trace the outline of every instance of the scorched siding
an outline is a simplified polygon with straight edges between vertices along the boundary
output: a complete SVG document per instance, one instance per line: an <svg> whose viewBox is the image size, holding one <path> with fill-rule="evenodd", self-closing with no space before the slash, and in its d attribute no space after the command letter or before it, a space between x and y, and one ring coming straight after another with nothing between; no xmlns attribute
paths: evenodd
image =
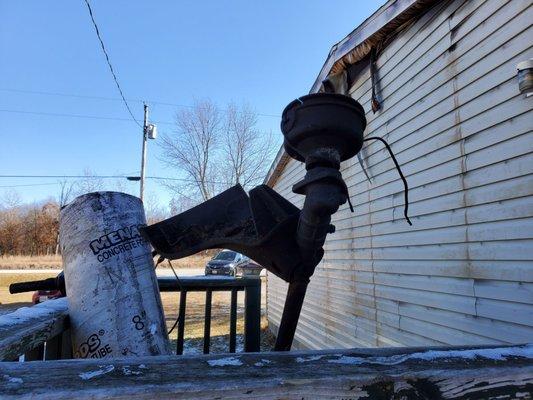
<svg viewBox="0 0 533 400"><path fill-rule="evenodd" d="M390 143L409 182L411 228L403 218L403 187L392 162L379 142L369 142L361 152L371 183L367 180L356 159L343 163L341 170L348 186L355 209L353 215L345 204L332 219L337 231L327 238L324 257L311 281L296 336L296 346L309 348L533 342L533 126L532 99L519 94L516 78L516 64L533 56L531 45L533 12L530 0L442 1L427 12L389 44L376 61L383 109L375 114L370 111L371 86L368 70L361 72L349 93L363 105L369 123L364 136L380 135ZM304 197L292 193L291 186L303 178L305 172L301 164L290 160L273 187L300 208ZM275 331L279 323L286 291L286 283L268 274L268 319Z"/></svg>

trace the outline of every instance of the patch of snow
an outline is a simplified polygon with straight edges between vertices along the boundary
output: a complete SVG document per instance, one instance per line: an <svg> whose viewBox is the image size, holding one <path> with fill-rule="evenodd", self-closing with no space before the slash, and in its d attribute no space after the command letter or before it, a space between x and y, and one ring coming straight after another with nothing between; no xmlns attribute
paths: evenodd
<svg viewBox="0 0 533 400"><path fill-rule="evenodd" d="M319 360L325 356L323 355L313 355L315 356L302 357L298 357L296 358L296 362L300 363Z"/></svg>
<svg viewBox="0 0 533 400"><path fill-rule="evenodd" d="M68 311L67 298L61 298L59 299L49 300L30 307L22 307L10 313L6 314L0 316L0 326L11 326L30 321L33 319L44 317L48 317L56 313Z"/></svg>
<svg viewBox="0 0 533 400"><path fill-rule="evenodd" d="M150 325L150 332L153 336L157 331L157 325L154 323Z"/></svg>
<svg viewBox="0 0 533 400"><path fill-rule="evenodd" d="M123 369L122 370L123 374L128 376L131 375L139 375L143 373L140 371L133 371L128 367L130 366L125 366L121 368Z"/></svg>
<svg viewBox="0 0 533 400"><path fill-rule="evenodd" d="M462 358L473 359L477 357L485 358L495 360L505 360L509 357L512 356L528 358L533 358L533 344L522 347L493 348L485 349L461 350L442 351L432 350L425 352L411 354L411 358L430 360L441 358L457 357Z"/></svg>
<svg viewBox="0 0 533 400"><path fill-rule="evenodd" d="M18 384L22 384L23 383L23 379L15 377L12 377L8 375L3 375L3 378L7 380L10 383Z"/></svg>
<svg viewBox="0 0 533 400"><path fill-rule="evenodd" d="M408 356L404 355L400 356L382 357L366 357L368 358L347 356L343 355L336 359L328 360L328 362L340 364L359 365L367 363L368 364L394 365L401 363L407 360Z"/></svg>
<svg viewBox="0 0 533 400"><path fill-rule="evenodd" d="M332 363L358 365L367 363L368 364L395 365L402 363L410 359L426 360L428 361L449 358L458 358L469 359L482 358L496 360L505 360L509 357L513 356L522 357L530 359L533 358L533 344L522 347L495 348L485 349L457 350L428 350L428 351L402 355L396 355L388 357L362 357L342 356L337 359L327 360Z"/></svg>
<svg viewBox="0 0 533 400"><path fill-rule="evenodd" d="M106 374L114 370L115 369L113 365L107 365L101 369L93 371L82 373L79 374L80 378L84 380L92 379L92 378Z"/></svg>
<svg viewBox="0 0 533 400"><path fill-rule="evenodd" d="M194 346L191 344L192 340L188 339L190 340L184 340L184 347L183 354L186 355L199 355L203 354L203 349L199 348L198 346Z"/></svg>
<svg viewBox="0 0 533 400"><path fill-rule="evenodd" d="M140 364L138 367L138 368L143 369L148 369L145 364Z"/></svg>
<svg viewBox="0 0 533 400"><path fill-rule="evenodd" d="M227 365L234 366L240 366L244 364L237 358L235 357L225 357L227 358L223 358L214 360L209 360L207 361L210 366L229 366Z"/></svg>
<svg viewBox="0 0 533 400"><path fill-rule="evenodd" d="M273 361L266 359L262 359L258 362L254 363L254 366L261 367L271 363Z"/></svg>

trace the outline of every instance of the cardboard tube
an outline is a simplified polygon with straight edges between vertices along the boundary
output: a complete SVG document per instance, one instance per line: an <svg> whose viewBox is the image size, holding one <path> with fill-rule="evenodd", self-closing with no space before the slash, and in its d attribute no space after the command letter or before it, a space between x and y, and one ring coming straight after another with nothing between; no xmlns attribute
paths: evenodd
<svg viewBox="0 0 533 400"><path fill-rule="evenodd" d="M74 357L79 358L103 358L170 354L169 344L150 245L140 236L138 228L146 224L142 201L138 198L124 193L112 192L96 192L80 196L60 211L60 240L68 299Z"/></svg>

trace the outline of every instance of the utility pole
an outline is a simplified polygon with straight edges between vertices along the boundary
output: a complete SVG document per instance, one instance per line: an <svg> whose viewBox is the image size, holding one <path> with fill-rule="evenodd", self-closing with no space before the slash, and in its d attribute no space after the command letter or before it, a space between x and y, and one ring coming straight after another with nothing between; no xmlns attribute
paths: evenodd
<svg viewBox="0 0 533 400"><path fill-rule="evenodd" d="M142 156L141 166L140 183L140 198L142 202L144 198L144 187L145 177L146 157L147 147L146 149L147 141L147 129L148 111L148 107L146 103L144 103L144 112L143 133Z"/></svg>

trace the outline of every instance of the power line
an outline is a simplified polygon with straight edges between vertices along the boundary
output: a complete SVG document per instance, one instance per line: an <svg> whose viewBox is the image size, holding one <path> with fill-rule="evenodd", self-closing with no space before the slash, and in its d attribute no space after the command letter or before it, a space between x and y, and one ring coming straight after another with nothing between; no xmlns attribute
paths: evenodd
<svg viewBox="0 0 533 400"><path fill-rule="evenodd" d="M53 92L43 91L37 91L17 89L5 88L0 88L0 91L18 93L32 94L65 97L99 100L114 101L119 101L123 102L121 98L116 98L100 96L95 96L83 95L67 93ZM156 100L149 100L127 99L128 102L144 103L145 102L156 105L160 105L167 106L189 108L194 108L193 105L182 104L178 103L164 102ZM275 118L281 118L281 116L279 115L264 113L254 113L258 116L268 117Z"/></svg>
<svg viewBox="0 0 533 400"><path fill-rule="evenodd" d="M160 177L154 176L148 176L147 179L162 180L179 181L191 183L200 183L194 179L178 178ZM219 181L214 181L206 180L205 183L214 184L220 184L224 185L231 184L233 185L235 183Z"/></svg>
<svg viewBox="0 0 533 400"><path fill-rule="evenodd" d="M99 41L103 52L105 56L108 65L114 80L122 99L128 111L132 118L138 126L142 128L142 126L136 119L126 100L111 63L103 41L100 34L99 29L94 18L92 10L88 0L84 0L88 8L89 13Z"/></svg>
<svg viewBox="0 0 533 400"><path fill-rule="evenodd" d="M131 122L131 118L109 117L92 115L61 113L40 112L32 111L20 110L0 109L0 112L20 114L40 115L45 116L58 117L81 118L86 119L109 120L122 121ZM173 125L174 123L170 122L160 121L154 121L154 123L168 125Z"/></svg>
<svg viewBox="0 0 533 400"><path fill-rule="evenodd" d="M68 179L72 178L79 179L83 178L84 179L102 179L127 178L127 175L0 175L0 178L55 178Z"/></svg>
<svg viewBox="0 0 533 400"><path fill-rule="evenodd" d="M6 92L26 94L33 94L49 96L70 97L75 98L90 99L101 100L118 101L122 102L122 98L117 98L100 96L96 96L82 95L66 93L55 92L41 91L28 90L7 88L0 88L0 91ZM142 100L135 100L129 99L126 101L133 102L138 102L142 103Z"/></svg>
<svg viewBox="0 0 533 400"><path fill-rule="evenodd" d="M138 176L118 175L0 175L0 178L11 178L24 179L28 178L41 179L84 179L105 179L134 178L138 178ZM198 182L192 179L182 178L165 177L153 176L147 176L146 179L163 180L174 181L178 181L190 183L196 183ZM217 184L230 184L230 182L214 181L206 181L206 183Z"/></svg>
<svg viewBox="0 0 533 400"><path fill-rule="evenodd" d="M0 188L7 188L24 187L43 186L48 186L61 184L58 182L54 182L52 183L40 183L28 184L10 185L0 185Z"/></svg>

